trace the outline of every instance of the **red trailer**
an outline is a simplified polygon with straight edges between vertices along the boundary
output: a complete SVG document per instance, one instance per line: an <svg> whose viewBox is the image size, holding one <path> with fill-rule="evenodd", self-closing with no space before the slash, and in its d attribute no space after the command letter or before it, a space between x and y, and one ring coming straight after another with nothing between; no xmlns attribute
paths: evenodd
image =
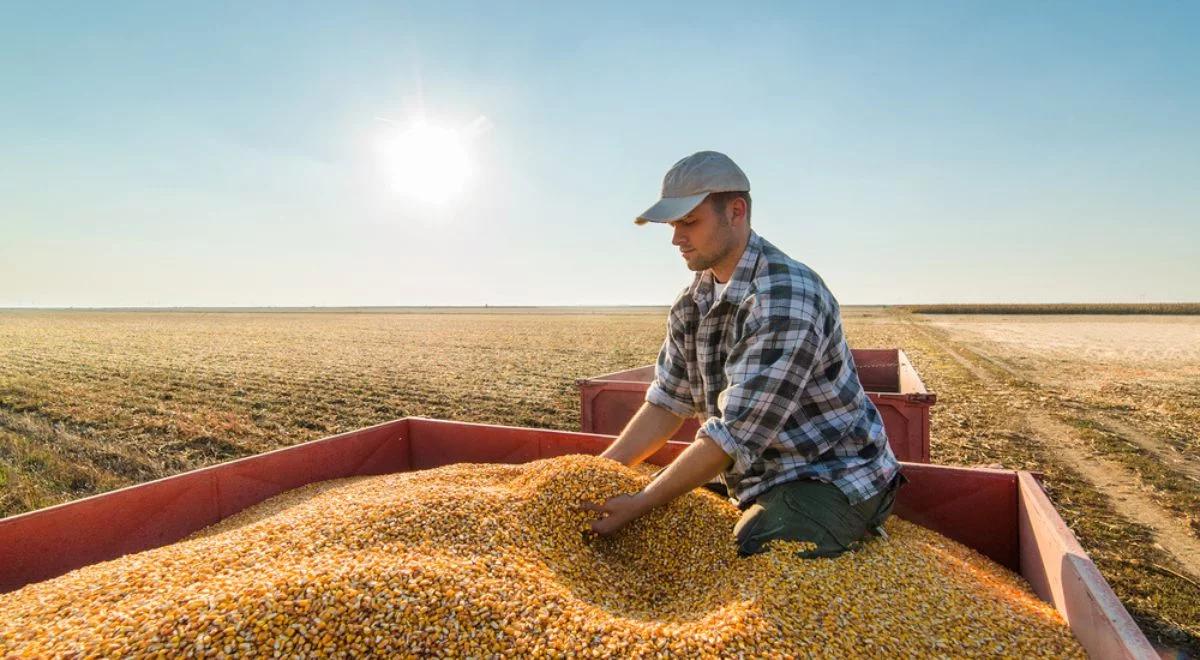
<svg viewBox="0 0 1200 660"><path fill-rule="evenodd" d="M419 418L403 419L238 460L0 520L0 593L57 576L79 567L171 543L284 491L328 479L423 469L461 462L518 463L571 453L597 454L613 440L612 436L548 430L460 423ZM1026 472L904 464L910 483L900 491L896 512L904 518L937 531L1022 574L1041 598L1054 604L1090 655L1102 658L1157 658L1153 649L1060 518L1038 483ZM649 460L664 465L680 453L688 444L672 441Z"/></svg>
<svg viewBox="0 0 1200 660"><path fill-rule="evenodd" d="M930 459L930 408L936 401L936 394L929 392L902 350L892 349L851 349L860 380L870 399L881 413L892 449L900 461L928 463ZM646 390L653 379L654 365L577 380L581 395L581 431L591 433L618 434L642 404ZM682 441L692 441L699 426L699 421L693 419L685 422L673 439Z"/></svg>

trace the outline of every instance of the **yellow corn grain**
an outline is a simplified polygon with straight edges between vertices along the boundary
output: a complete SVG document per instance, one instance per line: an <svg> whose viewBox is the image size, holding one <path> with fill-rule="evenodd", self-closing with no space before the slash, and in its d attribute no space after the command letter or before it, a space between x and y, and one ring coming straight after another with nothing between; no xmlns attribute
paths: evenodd
<svg viewBox="0 0 1200 660"><path fill-rule="evenodd" d="M888 527L890 538L835 559L805 560L794 556L798 544L778 543L761 556L737 558L730 532L739 512L726 502L705 492L695 492L641 518L613 537L588 541L582 533L589 516L572 506L642 487L647 475L595 457L569 456L521 465L455 465L433 470L323 482L285 493L172 545L91 566L0 596L0 656L232 657L249 655L315 657L390 656L765 657L842 656L996 656L1083 657L1083 652L1053 608L1037 599L1020 578L976 553L926 529L893 518Z"/></svg>

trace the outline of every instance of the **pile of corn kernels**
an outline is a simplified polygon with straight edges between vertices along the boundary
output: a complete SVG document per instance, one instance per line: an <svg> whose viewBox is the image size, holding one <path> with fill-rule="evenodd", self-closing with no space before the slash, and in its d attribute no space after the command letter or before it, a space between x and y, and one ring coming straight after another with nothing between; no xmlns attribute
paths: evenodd
<svg viewBox="0 0 1200 660"><path fill-rule="evenodd" d="M433 470L323 482L282 494L178 543L95 565L0 596L0 655L195 656L539 656L1018 656L1083 657L1083 652L1057 613L1030 593L1020 578L959 544L895 517L886 526L891 537L835 559L806 560L795 557L795 544L775 544L769 552L749 558L737 558L731 532L738 509L702 490L642 517L611 538L586 539L582 532L590 515L574 505L638 489L648 481L646 474L596 457L569 456L521 465L455 465Z"/></svg>

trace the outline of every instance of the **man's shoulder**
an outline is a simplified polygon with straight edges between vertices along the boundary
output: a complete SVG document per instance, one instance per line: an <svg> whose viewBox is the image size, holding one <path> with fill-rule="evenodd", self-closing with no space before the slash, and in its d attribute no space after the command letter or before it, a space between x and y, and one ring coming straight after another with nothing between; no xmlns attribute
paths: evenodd
<svg viewBox="0 0 1200 660"><path fill-rule="evenodd" d="M690 283L678 292L671 307L679 306L682 302L692 302L692 297L693 283Z"/></svg>
<svg viewBox="0 0 1200 660"><path fill-rule="evenodd" d="M809 266L791 257L764 239L762 243L762 253L753 281L753 290L756 306L760 307L760 313L769 316L794 316L799 314L814 317L836 311L837 302L821 277Z"/></svg>
<svg viewBox="0 0 1200 660"><path fill-rule="evenodd" d="M671 306L669 314L672 319L690 313L695 306L693 295L694 282L685 287L678 293Z"/></svg>

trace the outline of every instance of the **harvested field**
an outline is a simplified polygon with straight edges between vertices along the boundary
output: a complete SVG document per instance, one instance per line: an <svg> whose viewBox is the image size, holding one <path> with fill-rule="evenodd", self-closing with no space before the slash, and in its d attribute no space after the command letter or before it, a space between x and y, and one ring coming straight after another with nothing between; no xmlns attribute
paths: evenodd
<svg viewBox="0 0 1200 660"><path fill-rule="evenodd" d="M426 471L325 482L284 494L173 545L92 566L0 597L0 655L84 654L95 651L114 656L232 654L354 656L364 653L484 657L558 655L581 651L591 657L792 657L872 655L923 657L948 653L961 657L1085 657L1056 610L1034 596L1022 579L957 543L905 521L889 520L889 540L875 540L853 556L808 561L795 555L796 543L777 544L766 554L740 559L729 539L738 509L706 491L695 491L631 524L617 536L588 541L582 535L590 515L571 506L638 489L649 481L648 474L592 456L569 456L521 465L456 465Z"/></svg>
<svg viewBox="0 0 1200 660"><path fill-rule="evenodd" d="M0 515L6 515L406 415L420 415L468 421L578 429L576 379L651 363L665 330L665 310L593 313L576 310L438 314L408 311L398 313L1 312L0 317ZM1190 473L1200 440L1200 386L1194 352L1200 317L928 317L882 308L846 308L846 327L853 347L902 347L939 400L932 410L932 458L937 463L999 466L1044 471L1051 498L1152 642L1200 654L1200 581L1194 565L1196 478Z"/></svg>
<svg viewBox="0 0 1200 660"><path fill-rule="evenodd" d="M1139 478L1120 479L1128 483L1142 482L1147 496L1178 514L1197 539L1188 568L1194 574L1200 572L1200 319L1176 317L1001 317L990 322L966 315L934 318L932 326L948 331L965 351L985 359L990 367L1003 370L1007 377L1027 384L1042 397L1057 401L1056 421L1070 426L1090 450L1137 473Z"/></svg>
<svg viewBox="0 0 1200 660"><path fill-rule="evenodd" d="M1089 315L1200 315L1200 303L1104 303L1100 304L943 304L902 306L901 309L914 313L929 314L992 314L1051 315L1064 314Z"/></svg>

